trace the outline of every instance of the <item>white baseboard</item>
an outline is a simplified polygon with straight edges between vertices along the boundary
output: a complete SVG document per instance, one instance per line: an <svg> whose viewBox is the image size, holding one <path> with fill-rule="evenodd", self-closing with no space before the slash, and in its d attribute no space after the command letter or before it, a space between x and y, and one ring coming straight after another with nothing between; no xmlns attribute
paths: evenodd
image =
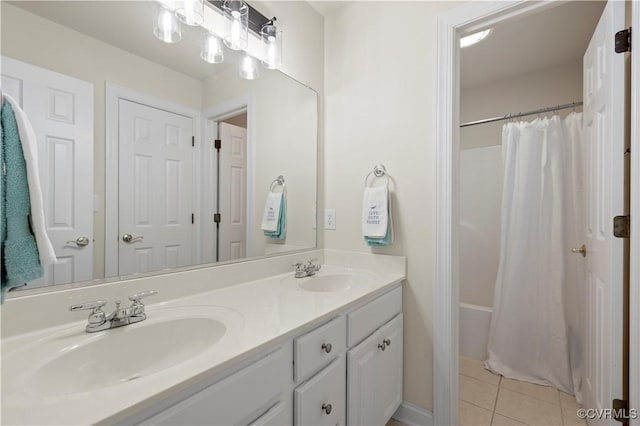
<svg viewBox="0 0 640 426"><path fill-rule="evenodd" d="M424 409L406 401L403 401L400 406L393 415L393 419L397 420L407 426L433 426L433 418L432 413Z"/></svg>

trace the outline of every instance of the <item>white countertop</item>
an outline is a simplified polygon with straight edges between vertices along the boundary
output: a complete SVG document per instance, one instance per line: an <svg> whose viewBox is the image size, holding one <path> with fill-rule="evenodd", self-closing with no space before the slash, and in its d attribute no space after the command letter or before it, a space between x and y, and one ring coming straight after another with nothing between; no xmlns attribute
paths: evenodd
<svg viewBox="0 0 640 426"><path fill-rule="evenodd" d="M2 340L2 424L86 424L118 422L175 394L259 352L272 344L300 333L304 329L321 323L361 302L372 299L405 279L405 259L401 257L380 256L364 254L347 255L335 253L324 257L331 264L322 266L324 273L347 270L345 263L372 274L369 285L336 292L313 292L301 290L292 278L292 272L148 305L146 321L117 329L91 334L84 332L86 319L28 333L21 334ZM211 348L182 363L134 380L80 393L50 392L46 395L39 394L32 385L33 376L39 367L50 362L59 354L88 339L97 339L98 335L140 326L154 318L187 306L199 309L214 309L225 314L228 330L225 336ZM181 285L178 278L173 285ZM135 358L136 352L127 355Z"/></svg>

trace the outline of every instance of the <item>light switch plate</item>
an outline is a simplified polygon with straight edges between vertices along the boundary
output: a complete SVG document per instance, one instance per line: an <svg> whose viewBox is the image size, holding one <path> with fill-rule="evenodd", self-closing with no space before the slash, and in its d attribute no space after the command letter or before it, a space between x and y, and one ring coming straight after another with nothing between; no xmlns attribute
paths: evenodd
<svg viewBox="0 0 640 426"><path fill-rule="evenodd" d="M312 214L312 229L316 229L317 227L317 210L315 209L313 209Z"/></svg>
<svg viewBox="0 0 640 426"><path fill-rule="evenodd" d="M329 230L335 230L336 228L336 213L335 209L325 209L324 222L324 229Z"/></svg>

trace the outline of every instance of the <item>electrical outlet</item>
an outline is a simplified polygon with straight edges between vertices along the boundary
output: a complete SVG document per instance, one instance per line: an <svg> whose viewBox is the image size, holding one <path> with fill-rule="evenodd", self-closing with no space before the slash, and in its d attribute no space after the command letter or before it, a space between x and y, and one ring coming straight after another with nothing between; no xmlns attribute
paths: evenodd
<svg viewBox="0 0 640 426"><path fill-rule="evenodd" d="M335 230L336 228L336 213L335 209L325 209L324 222L324 229L331 230Z"/></svg>
<svg viewBox="0 0 640 426"><path fill-rule="evenodd" d="M312 214L312 229L316 229L317 227L317 210L315 209L313 209Z"/></svg>

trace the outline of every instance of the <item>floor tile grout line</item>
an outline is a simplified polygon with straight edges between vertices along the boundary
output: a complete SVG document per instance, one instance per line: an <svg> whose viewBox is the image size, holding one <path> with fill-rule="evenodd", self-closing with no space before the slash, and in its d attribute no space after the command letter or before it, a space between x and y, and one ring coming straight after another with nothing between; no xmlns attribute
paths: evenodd
<svg viewBox="0 0 640 426"><path fill-rule="evenodd" d="M529 397L536 400L537 401L544 402L551 405L559 407L561 407L561 405L560 404L556 404L547 400L528 394L523 392L505 387L505 389L512 392L517 393L520 395L528 396ZM524 382L523 380L523 383L530 383L528 382Z"/></svg>
<svg viewBox="0 0 640 426"><path fill-rule="evenodd" d="M502 376L500 376L498 384L498 389L496 393L496 397L494 401L492 413L491 415L490 426L493 426L493 422L495 415L497 407L497 404L500 393L502 380Z"/></svg>

